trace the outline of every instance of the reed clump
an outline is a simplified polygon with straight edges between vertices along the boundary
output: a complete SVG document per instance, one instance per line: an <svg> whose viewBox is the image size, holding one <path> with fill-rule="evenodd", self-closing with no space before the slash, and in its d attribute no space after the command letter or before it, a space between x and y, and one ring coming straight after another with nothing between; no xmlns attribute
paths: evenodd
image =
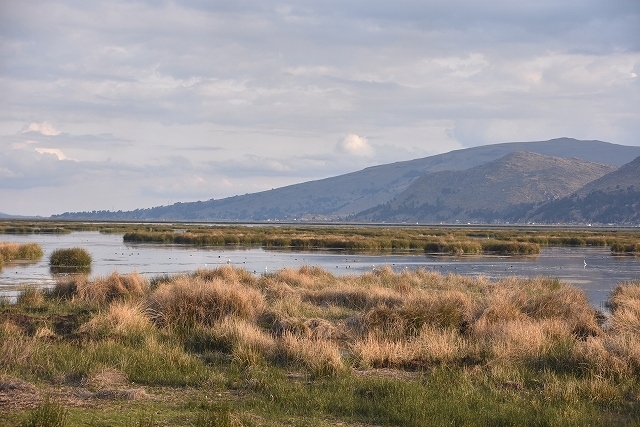
<svg viewBox="0 0 640 427"><path fill-rule="evenodd" d="M108 311L100 312L78 328L78 333L93 340L112 339L135 345L144 342L146 339L155 337L155 332L154 327L147 313L143 304L139 302L123 301L118 301L109 305Z"/></svg>
<svg viewBox="0 0 640 427"><path fill-rule="evenodd" d="M138 273L122 274L115 272L110 275L105 277L98 277L91 281L87 280L85 276L79 276L69 281L60 281L56 287L57 294L62 294L73 292L76 298L92 304L104 305L113 301L132 300L139 300L145 296L149 288L149 281ZM65 287L70 287L72 290L64 289Z"/></svg>
<svg viewBox="0 0 640 427"><path fill-rule="evenodd" d="M42 247L36 243L30 243L22 244L7 242L0 242L0 270L5 262L17 261L21 260L28 261L32 261L39 260L44 254Z"/></svg>
<svg viewBox="0 0 640 427"><path fill-rule="evenodd" d="M163 283L149 295L147 303L157 322L163 325L179 325L184 327L199 324L211 326L228 315L246 319L254 319L260 314L264 304L264 297L259 291L244 286L238 282L229 282L216 278L209 280L203 279L201 274L194 277L182 276L177 277L169 283Z"/></svg>
<svg viewBox="0 0 640 427"><path fill-rule="evenodd" d="M65 268L69 269L78 268L87 268L91 266L92 260L91 254L86 249L78 247L63 249L57 249L53 251L50 257L50 266L54 268Z"/></svg>

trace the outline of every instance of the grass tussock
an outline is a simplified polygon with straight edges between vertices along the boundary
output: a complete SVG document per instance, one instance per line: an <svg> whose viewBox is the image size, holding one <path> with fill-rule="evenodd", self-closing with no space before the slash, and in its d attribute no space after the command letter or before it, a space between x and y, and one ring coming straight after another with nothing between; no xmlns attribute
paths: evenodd
<svg viewBox="0 0 640 427"><path fill-rule="evenodd" d="M93 304L104 305L113 301L132 300L139 300L145 296L149 288L149 281L145 278L137 273L127 274L122 275L114 271L110 276L99 277L89 282L85 276L79 276L70 281L64 282L59 282L54 291L57 295L67 295L71 293L77 298L83 301Z"/></svg>
<svg viewBox="0 0 640 427"><path fill-rule="evenodd" d="M96 315L89 321L78 328L79 333L94 340L111 339L116 339L126 343L140 343L149 337L154 337L154 326L149 318L143 305L139 302L122 301L110 304L107 312L101 312Z"/></svg>
<svg viewBox="0 0 640 427"><path fill-rule="evenodd" d="M63 269L85 269L90 267L92 262L92 258L90 253L86 249L78 247L63 249L55 249L50 256L49 264L52 268Z"/></svg>
<svg viewBox="0 0 640 427"><path fill-rule="evenodd" d="M611 294L609 322L604 323L581 291L550 278L489 280L419 271L396 273L384 266L364 275L338 277L315 267L283 270L259 277L242 270L226 266L189 274L163 277L152 286L139 275L113 275L92 280L82 277L59 283L51 292L25 289L16 302L2 307L0 314L0 378L18 378L57 390L79 388L73 399L90 399L91 405L128 404L144 399L146 404L159 405L148 389L177 396L196 392L203 403L174 404L169 412L184 409L179 422L186 424L214 419L218 402L228 409L221 415L239 425L281 425L304 424L308 417L322 423L411 425L445 424L516 425L527 419L540 425L629 424L640 415L640 385L640 285L636 282L622 284ZM68 414L70 419L89 406L82 402ZM164 418L159 425L172 425L176 418Z"/></svg>
<svg viewBox="0 0 640 427"><path fill-rule="evenodd" d="M149 309L154 313L155 320L160 324L186 327L199 324L211 326L228 315L246 319L255 319L261 312L264 306L264 296L258 291L252 288L246 287L236 281L230 283L218 278L211 280L205 280L199 276L193 277L181 276L175 278L172 282L161 284L148 298Z"/></svg>

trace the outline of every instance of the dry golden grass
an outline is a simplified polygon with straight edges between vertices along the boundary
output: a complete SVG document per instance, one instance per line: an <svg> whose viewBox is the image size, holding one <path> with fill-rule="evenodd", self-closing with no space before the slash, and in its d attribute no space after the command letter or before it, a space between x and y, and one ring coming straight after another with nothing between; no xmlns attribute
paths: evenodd
<svg viewBox="0 0 640 427"><path fill-rule="evenodd" d="M360 369L381 368L397 368L403 366L409 358L407 348L407 343L400 340L392 340L380 337L374 334L370 334L363 338L357 340L351 344L350 349L354 358L355 366Z"/></svg>
<svg viewBox="0 0 640 427"><path fill-rule="evenodd" d="M36 243L28 243L22 244L6 242L0 242L0 265L2 261L25 260L35 260L41 258L43 254L42 247Z"/></svg>
<svg viewBox="0 0 640 427"><path fill-rule="evenodd" d="M412 363L418 366L428 366L452 363L461 360L468 352L466 339L457 331L452 329L444 329L427 326L421 330L419 335L415 339L411 341L409 346L410 352L410 359Z"/></svg>
<svg viewBox="0 0 640 427"><path fill-rule="evenodd" d="M475 324L471 327L470 340L480 346L481 350L497 363L507 364L522 363L541 359L555 351L553 347L566 345L571 346L575 343L575 338L566 322L559 319L544 319L538 320L526 319L513 321L488 324Z"/></svg>
<svg viewBox="0 0 640 427"><path fill-rule="evenodd" d="M225 282L238 283L248 286L254 285L257 280L251 273L244 269L235 268L230 265L224 265L214 269L198 269L193 275L193 277L201 279L205 281L213 281L217 279L225 281Z"/></svg>
<svg viewBox="0 0 640 427"><path fill-rule="evenodd" d="M417 335L425 325L447 329L450 328L458 330L466 328L471 318L473 303L469 296L459 291L449 291L430 293L423 291L404 298L401 304L394 306L385 305L381 304L364 312L361 318L361 330L368 334L372 333L396 339L412 337Z"/></svg>
<svg viewBox="0 0 640 427"><path fill-rule="evenodd" d="M245 319L255 319L262 312L265 302L264 297L258 290L244 286L237 282L228 282L218 278L208 280L198 277L178 276L170 282L161 284L148 298L148 305L158 323L162 325L179 325L186 326L198 324L207 325L212 325L217 321L227 316L233 316Z"/></svg>
<svg viewBox="0 0 640 427"><path fill-rule="evenodd" d="M213 332L218 338L229 342L234 348L239 347L246 349L250 349L257 352L265 357L273 357L276 351L276 341L271 335L253 323L246 320L233 317L229 317L224 319L213 327Z"/></svg>
<svg viewBox="0 0 640 427"><path fill-rule="evenodd" d="M626 335L628 334L637 337L640 335L640 282L632 282L619 285L614 289L610 298L609 303L612 313L610 321L610 329L618 334Z"/></svg>
<svg viewBox="0 0 640 427"><path fill-rule="evenodd" d="M309 371L313 377L335 376L345 371L346 368L342 360L339 347L334 342L324 339L299 337L289 333L285 333L279 340L280 353L285 362L301 365Z"/></svg>
<svg viewBox="0 0 640 427"><path fill-rule="evenodd" d="M125 387L128 383L127 375L118 369L110 368L104 368L90 375L83 381L83 385L89 389L94 391L114 389Z"/></svg>
<svg viewBox="0 0 640 427"><path fill-rule="evenodd" d="M319 267L307 266L302 266L298 269L286 268L278 271L273 275L273 279L285 283L290 286L301 289L306 289L310 290L317 289L321 289L333 286L337 283L338 279L329 272Z"/></svg>
<svg viewBox="0 0 640 427"><path fill-rule="evenodd" d="M598 314L581 291L549 278L491 280L434 273L422 270L396 273L384 266L364 275L338 277L318 268L285 269L270 275L254 276L244 270L225 266L212 270L200 270L191 275L179 275L158 282L153 290L142 276L114 274L91 281L83 278L57 285L53 295L71 295L77 300L99 305L100 310L77 331L92 340L108 339L153 347L158 337L178 331L187 348L197 351L213 351L229 353L239 366L252 366L282 360L304 368L314 376L337 375L350 363L356 368L426 369L433 365L475 366L481 369L503 369L513 372L509 367L528 367L541 370L572 370L586 375L621 378L640 373L640 284L632 283L617 287L611 298L612 314L605 330L598 322ZM17 328L12 322L4 322L2 350L14 364L33 351L33 342L57 339L51 328L41 325L27 334L5 332ZM46 294L28 291L19 298L19 304L32 307L42 304ZM561 393L574 393L566 387ZM605 386L594 383L592 389Z"/></svg>
<svg viewBox="0 0 640 427"><path fill-rule="evenodd" d="M106 312L102 312L93 317L90 321L80 326L79 332L94 339L113 338L124 340L128 342L142 342L146 337L153 336L154 326L146 313L144 306L139 302L123 301L119 301L111 304Z"/></svg>
<svg viewBox="0 0 640 427"><path fill-rule="evenodd" d="M396 306L401 304L403 300L402 295L390 288L378 287L360 287L352 285L336 286L320 290L304 292L301 296L303 300L308 301L316 305L330 305L339 306L355 310L362 310L376 306Z"/></svg>
<svg viewBox="0 0 640 427"><path fill-rule="evenodd" d="M88 281L85 277L78 277L75 281L75 296L81 300L94 304L103 305L115 300L138 299L142 298L146 293L149 287L149 283L147 279L137 273L128 274L122 275L114 271L110 276L97 278L92 281Z"/></svg>

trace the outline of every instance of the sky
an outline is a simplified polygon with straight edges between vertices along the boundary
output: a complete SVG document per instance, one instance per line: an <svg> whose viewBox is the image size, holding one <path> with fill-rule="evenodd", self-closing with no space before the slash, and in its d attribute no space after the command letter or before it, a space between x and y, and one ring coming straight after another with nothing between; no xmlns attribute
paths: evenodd
<svg viewBox="0 0 640 427"><path fill-rule="evenodd" d="M207 1L203 0L161 1L0 0L0 213L47 216L70 211L126 210L245 194L355 171L370 166L418 158L469 147L512 141L532 141L563 137L600 140L625 145L640 145L640 3L636 0L542 0L531 2L508 0L441 0Z"/></svg>

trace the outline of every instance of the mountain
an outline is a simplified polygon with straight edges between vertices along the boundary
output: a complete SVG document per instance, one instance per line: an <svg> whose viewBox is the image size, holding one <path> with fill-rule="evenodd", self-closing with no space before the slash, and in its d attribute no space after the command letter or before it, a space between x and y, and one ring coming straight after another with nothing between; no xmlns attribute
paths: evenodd
<svg viewBox="0 0 640 427"><path fill-rule="evenodd" d="M581 188L588 183L614 171L617 167L575 159L568 159L548 156L527 152L514 152L496 160L462 171L447 171L430 173L419 178L393 200L387 203L360 213L352 218L359 221L390 222L448 222L457 221L490 222L497 221L504 222L505 218L524 214L535 205L566 196Z"/></svg>
<svg viewBox="0 0 640 427"><path fill-rule="evenodd" d="M612 172L587 184L583 187L569 196L550 202L538 207L528 215L528 220L542 222L557 222L568 223L572 222L614 224L640 224L640 156Z"/></svg>
<svg viewBox="0 0 640 427"><path fill-rule="evenodd" d="M258 221L273 219L290 220L294 218L313 219L343 219L392 200L406 189L419 177L427 173L448 170L465 170L497 159L515 151L524 151L564 158L578 157L586 161L605 163L619 166L640 155L640 147L623 146L599 141L581 141L569 138L561 138L547 141L507 143L463 149L419 159L370 167L363 170L342 175L288 186L267 191L215 200L183 203L125 212L111 212L107 211L70 213L52 216L56 218L88 219L157 220L213 220Z"/></svg>

